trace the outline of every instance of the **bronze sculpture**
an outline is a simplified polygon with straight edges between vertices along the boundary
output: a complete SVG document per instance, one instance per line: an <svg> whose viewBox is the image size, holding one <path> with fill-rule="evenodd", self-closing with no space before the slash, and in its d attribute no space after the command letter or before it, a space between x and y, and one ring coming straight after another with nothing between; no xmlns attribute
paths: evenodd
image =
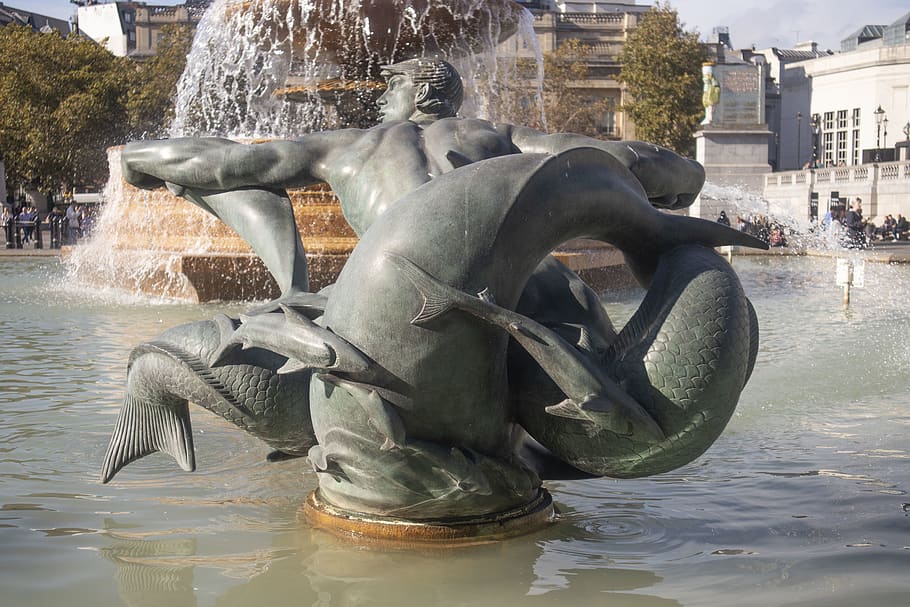
<svg viewBox="0 0 910 607"><path fill-rule="evenodd" d="M659 147L639 142L610 142L454 117L461 94L457 71L443 60L417 59L385 68L390 87L378 101L383 121L378 127L314 133L295 140L246 145L220 139L183 139L129 144L123 152L124 176L142 187L166 186L222 218L252 243L282 288L282 298L237 321L226 317L176 328L133 351L127 395L102 471L104 483L129 462L158 450L172 454L185 469L194 469L188 400L213 410L275 447L274 458L308 455L321 481L315 507L339 517L361 516L386 521L486 520L498 513L526 513L548 507L540 478L579 475L633 477L664 472L694 460L716 439L728 421L754 364L758 342L758 322L733 270L708 247L730 244L765 248L762 242L715 223L659 211L691 205L705 178L701 166ZM331 185L361 240L335 284L318 294L307 293L305 262L284 189L322 181ZM596 238L619 247L635 276L650 289L637 314L617 332L590 289L547 253L563 242L576 237Z"/></svg>

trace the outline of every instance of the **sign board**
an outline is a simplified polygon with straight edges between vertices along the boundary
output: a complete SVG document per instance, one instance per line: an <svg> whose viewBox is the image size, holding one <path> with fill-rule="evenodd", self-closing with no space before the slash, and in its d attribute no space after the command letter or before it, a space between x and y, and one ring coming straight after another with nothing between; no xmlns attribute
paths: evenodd
<svg viewBox="0 0 910 607"><path fill-rule="evenodd" d="M721 64L714 67L714 74L720 87L719 101L714 109L713 124L718 127L731 126L753 126L763 123L762 111L764 99L762 76L760 68L753 64Z"/></svg>
<svg viewBox="0 0 910 607"><path fill-rule="evenodd" d="M864 288L864 277L865 263L863 260L853 261L843 258L838 258L836 268L836 286L850 286L860 288Z"/></svg>

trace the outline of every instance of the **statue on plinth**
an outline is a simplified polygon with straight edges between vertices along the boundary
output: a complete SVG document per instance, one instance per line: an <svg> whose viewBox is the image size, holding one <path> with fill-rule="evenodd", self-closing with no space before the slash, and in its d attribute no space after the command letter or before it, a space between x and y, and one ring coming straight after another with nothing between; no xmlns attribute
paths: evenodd
<svg viewBox="0 0 910 607"><path fill-rule="evenodd" d="M129 365L127 394L103 466L104 483L130 462L158 450L171 454L186 471L195 468L188 402L207 407L273 446L272 460L307 455L320 484L307 505L314 520L368 534L401 533L403 522L430 538L509 532L513 521L545 521L553 511L541 479L593 476L636 477L672 470L700 456L721 433L752 370L758 346L758 322L732 268L710 248L729 244L766 248L763 242L713 222L662 212L691 205L705 180L702 166L661 147L641 142L608 142L568 133L547 134L525 127L457 117L463 92L458 72L444 60L420 58L385 67L388 90L377 100L382 122L373 128L316 132L297 139L248 144L213 138L150 141L127 144L122 157L124 178L142 188L167 187L221 218L248 240L280 284L282 297L237 319L223 316L174 328L134 350ZM322 182L331 186L360 241L335 283L318 293L308 293L305 259L285 190ZM638 311L622 330L615 329L595 293L549 252L573 238L590 238L616 245L647 293Z"/></svg>
<svg viewBox="0 0 910 607"><path fill-rule="evenodd" d="M714 119L714 108L718 103L720 99L720 85L714 73L714 63L706 63L702 65L703 88L702 104L705 109L705 116L700 125L709 125L713 123Z"/></svg>

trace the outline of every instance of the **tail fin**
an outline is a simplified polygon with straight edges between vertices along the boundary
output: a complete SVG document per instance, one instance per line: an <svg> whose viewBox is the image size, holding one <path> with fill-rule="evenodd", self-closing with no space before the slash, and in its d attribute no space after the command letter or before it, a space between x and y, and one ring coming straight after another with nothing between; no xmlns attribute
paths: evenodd
<svg viewBox="0 0 910 607"><path fill-rule="evenodd" d="M435 279L408 259L400 255L387 252L386 257L399 268L414 285L423 297L424 301L421 309L417 316L411 320L411 324L418 325L426 323L442 315L456 307L456 301L463 293Z"/></svg>
<svg viewBox="0 0 910 607"><path fill-rule="evenodd" d="M182 405L174 406L155 404L127 395L125 399L103 463L101 478L102 483L108 483L118 471L130 463L147 455L160 451L171 455L184 471L195 471L195 460L188 403L184 400Z"/></svg>
<svg viewBox="0 0 910 607"><path fill-rule="evenodd" d="M673 234L672 241L677 241L676 244L699 244L710 247L733 245L766 250L770 248L768 243L748 234L716 222L698 218L668 214L663 214L668 220L668 231Z"/></svg>

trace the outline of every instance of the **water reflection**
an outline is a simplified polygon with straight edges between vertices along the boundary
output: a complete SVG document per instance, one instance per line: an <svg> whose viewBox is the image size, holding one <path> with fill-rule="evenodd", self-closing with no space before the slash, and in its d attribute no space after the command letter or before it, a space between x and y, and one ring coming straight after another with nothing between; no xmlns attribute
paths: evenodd
<svg viewBox="0 0 910 607"><path fill-rule="evenodd" d="M905 603L910 552L910 472L906 434L910 428L910 342L904 337L910 322L910 267L866 266L866 289L855 291L851 311L844 313L840 290L833 285L833 261L825 259L734 259L762 323L763 344L753 377L727 430L703 457L683 469L648 479L567 481L548 485L561 512L560 523L537 534L495 545L441 552L366 550L309 528L298 509L316 481L304 459L266 465L267 447L198 407L192 411L199 471L183 474L167 456L151 456L133 464L112 485L100 486L96 476L121 399L127 356L133 345L174 325L211 316L224 308L124 300L61 292L61 273L53 260L0 261L0 366L0 580L4 603L21 607L70 604L131 605L407 605L602 604L651 606L684 605L893 605ZM632 313L641 293L611 293L607 308L620 324Z"/></svg>

